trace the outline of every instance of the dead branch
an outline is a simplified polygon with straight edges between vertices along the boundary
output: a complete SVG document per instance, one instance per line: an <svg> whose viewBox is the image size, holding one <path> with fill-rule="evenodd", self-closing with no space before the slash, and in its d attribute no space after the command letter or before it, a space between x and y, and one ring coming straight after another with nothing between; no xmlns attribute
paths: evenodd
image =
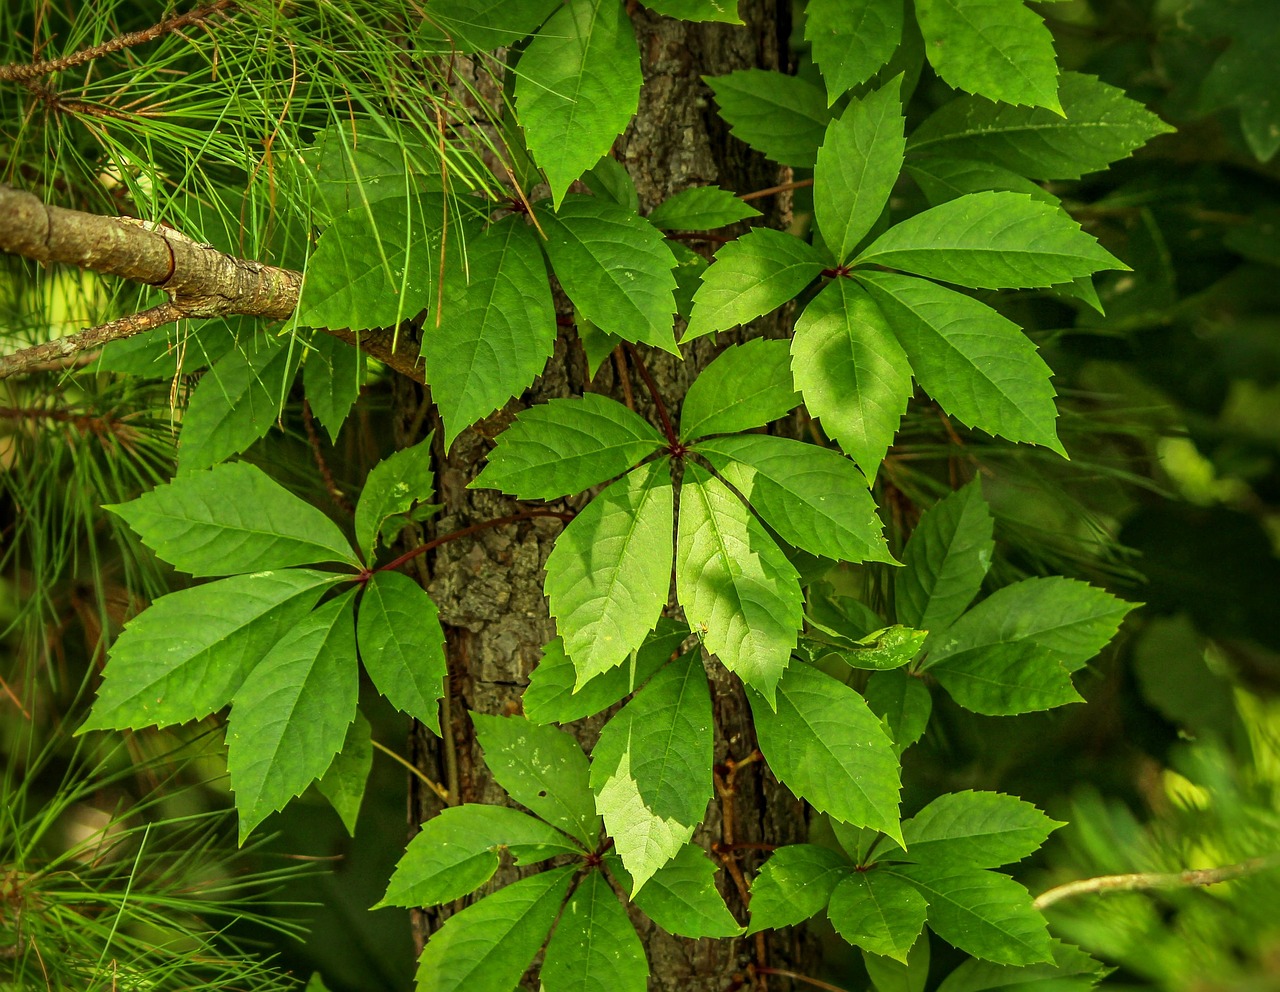
<svg viewBox="0 0 1280 992"><path fill-rule="evenodd" d="M1041 910L1061 900L1083 894L1116 891L1137 891L1157 889L1201 887L1216 884L1263 871L1280 867L1280 854L1251 859L1241 863L1216 868L1198 869L1164 873L1136 873L1095 877L1071 882L1051 888L1035 899L1035 907Z"/></svg>

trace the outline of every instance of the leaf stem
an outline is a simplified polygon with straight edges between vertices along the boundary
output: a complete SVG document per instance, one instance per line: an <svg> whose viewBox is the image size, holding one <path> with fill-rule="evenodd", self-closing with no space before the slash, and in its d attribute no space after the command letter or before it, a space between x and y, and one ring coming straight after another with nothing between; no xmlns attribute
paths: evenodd
<svg viewBox="0 0 1280 992"><path fill-rule="evenodd" d="M432 539L405 553L388 563L361 575L366 580L375 571L392 571L413 559L435 548L451 541L490 529L525 520L541 517L556 517L564 521L572 520L575 514L569 511L561 511L546 509L530 509L521 512L480 522Z"/></svg>
<svg viewBox="0 0 1280 992"><path fill-rule="evenodd" d="M1043 909L1059 901L1079 895L1112 891L1137 891L1154 889L1202 887L1280 867L1280 852L1221 867L1205 869L1190 869L1179 872L1157 873L1136 873L1102 876L1072 881L1047 890L1034 900L1036 909Z"/></svg>
<svg viewBox="0 0 1280 992"><path fill-rule="evenodd" d="M371 741L373 747L404 767L422 783L436 794L446 804L450 804L450 796L448 790L428 777L418 768L391 749L375 739Z"/></svg>
<svg viewBox="0 0 1280 992"><path fill-rule="evenodd" d="M756 966L755 971L762 974L773 975L790 978L795 981L799 981L830 992L847 992L840 987L806 975L785 969L762 966Z"/></svg>
<svg viewBox="0 0 1280 992"><path fill-rule="evenodd" d="M650 393L658 413L672 454L683 454L683 449L675 432L665 406L658 391L657 386L641 356L632 343L626 342L625 347L632 361Z"/></svg>

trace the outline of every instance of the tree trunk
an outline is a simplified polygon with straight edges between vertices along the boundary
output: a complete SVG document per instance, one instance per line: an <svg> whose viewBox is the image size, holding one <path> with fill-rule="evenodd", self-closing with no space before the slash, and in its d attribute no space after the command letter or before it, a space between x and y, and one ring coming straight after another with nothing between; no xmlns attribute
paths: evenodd
<svg viewBox="0 0 1280 992"><path fill-rule="evenodd" d="M556 634L542 590L544 564L562 524L543 517L443 545L427 566L429 588L446 626L450 678L442 741L418 727L412 748L421 769L445 783L458 802L508 803L506 795L486 772L467 711L507 715L521 712L521 695L544 644ZM635 180L644 213L678 189L711 183L742 191L776 186L788 176L729 136L700 77L749 68L785 69L790 4L768 2L750 6L747 26L686 23L633 11L645 75L638 116L614 150ZM716 845L794 842L805 834L805 809L755 761L733 774L734 763L752 755L756 746L747 703L739 681L708 658L716 721L717 796L696 838L725 864L721 887L734 914L745 923L745 881L762 858L757 850L723 850ZM458 437L450 453L438 452L440 514L433 531L440 534L513 512L512 501L495 492L465 488L479 471L495 437L524 405L589 390L612 395L658 423L646 388L620 353L588 382L584 354L573 335L562 335L543 377L524 398ZM667 992L717 992L751 984L749 965L804 966L813 948L805 941L765 943L763 937L721 941L674 939L637 915L652 970L650 988ZM682 363L665 354L646 357L665 404L674 416L691 381L726 341L699 341ZM404 380L397 386L402 445L417 441L423 432L421 387ZM427 789L411 793L412 827L439 811L440 800ZM789 222L789 198L784 195L760 201L767 225L783 228ZM419 947L453 908L415 913L415 934ZM566 727L589 751L605 719L601 716ZM786 331L785 315L757 324L752 333L776 336ZM504 866L488 891L530 871Z"/></svg>

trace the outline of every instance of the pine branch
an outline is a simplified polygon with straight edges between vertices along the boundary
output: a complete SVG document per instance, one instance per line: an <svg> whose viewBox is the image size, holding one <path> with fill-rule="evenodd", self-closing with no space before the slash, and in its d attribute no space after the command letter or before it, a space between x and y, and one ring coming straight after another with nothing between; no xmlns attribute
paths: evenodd
<svg viewBox="0 0 1280 992"><path fill-rule="evenodd" d="M1280 853L1222 867L1164 873L1136 873L1095 877L1071 882L1051 888L1035 899L1035 907L1041 910L1057 902L1077 895L1113 891L1136 891L1167 888L1202 887L1280 867Z"/></svg>

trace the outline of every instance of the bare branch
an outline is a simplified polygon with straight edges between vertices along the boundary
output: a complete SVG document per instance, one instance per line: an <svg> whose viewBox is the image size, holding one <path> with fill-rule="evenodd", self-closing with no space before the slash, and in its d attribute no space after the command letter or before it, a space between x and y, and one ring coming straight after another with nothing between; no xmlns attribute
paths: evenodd
<svg viewBox="0 0 1280 992"><path fill-rule="evenodd" d="M176 320L184 315L171 303L163 303L147 310L96 326L80 333L30 347L0 358L0 380L66 359L79 352L98 347L112 340L119 340Z"/></svg>
<svg viewBox="0 0 1280 992"><path fill-rule="evenodd" d="M1223 867L1164 873L1138 873L1103 876L1074 881L1049 889L1036 898L1034 904L1037 909L1043 909L1061 900L1084 894L1114 891L1135 891L1156 889L1197 887L1206 886L1280 867L1280 854L1274 854Z"/></svg>

